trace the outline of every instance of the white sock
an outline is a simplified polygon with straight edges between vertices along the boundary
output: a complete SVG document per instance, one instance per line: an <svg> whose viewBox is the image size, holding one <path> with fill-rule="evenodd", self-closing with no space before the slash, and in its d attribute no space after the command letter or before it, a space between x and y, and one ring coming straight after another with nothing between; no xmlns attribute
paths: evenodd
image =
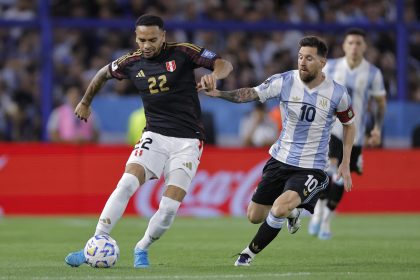
<svg viewBox="0 0 420 280"><path fill-rule="evenodd" d="M139 182L136 176L129 173L124 173L121 178L112 194L108 199L100 216L100 218L96 228L95 235L102 234L109 235L113 228L119 220L123 214L125 210L129 200L139 186Z"/></svg>
<svg viewBox="0 0 420 280"><path fill-rule="evenodd" d="M325 207L322 219L320 230L320 232L325 232L329 233L331 231L330 228L331 220L333 212L327 207Z"/></svg>
<svg viewBox="0 0 420 280"><path fill-rule="evenodd" d="M316 204L315 209L314 207L314 212L313 214L310 222L313 224L317 224L321 222L323 215L324 210L326 209L327 199L319 199Z"/></svg>
<svg viewBox="0 0 420 280"><path fill-rule="evenodd" d="M277 217L273 215L271 211L270 210L269 214L266 219L267 224L271 227L277 229L281 229L285 221L285 218L281 217Z"/></svg>
<svg viewBox="0 0 420 280"><path fill-rule="evenodd" d="M179 207L180 207L181 202L172 199L168 197L162 197L158 210L149 221L148 227L143 237L136 245L137 249L147 250L152 243L160 238L172 224L174 220Z"/></svg>

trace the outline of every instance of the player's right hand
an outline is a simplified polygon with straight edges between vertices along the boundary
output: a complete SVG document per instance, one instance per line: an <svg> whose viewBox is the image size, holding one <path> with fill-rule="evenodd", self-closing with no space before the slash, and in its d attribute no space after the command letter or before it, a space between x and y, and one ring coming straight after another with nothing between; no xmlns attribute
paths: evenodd
<svg viewBox="0 0 420 280"><path fill-rule="evenodd" d="M81 102L79 102L75 109L74 113L80 120L84 120L86 123L91 113L91 107Z"/></svg>

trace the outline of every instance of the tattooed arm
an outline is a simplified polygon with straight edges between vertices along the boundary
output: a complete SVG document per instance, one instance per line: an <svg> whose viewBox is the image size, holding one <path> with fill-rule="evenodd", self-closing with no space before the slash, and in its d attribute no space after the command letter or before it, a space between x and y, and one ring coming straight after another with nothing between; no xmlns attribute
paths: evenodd
<svg viewBox="0 0 420 280"><path fill-rule="evenodd" d="M108 69L108 65L99 70L91 81L82 99L77 106L74 112L77 117L82 120L86 122L91 113L90 106L94 97L98 91L102 88L106 81L112 78L112 77Z"/></svg>
<svg viewBox="0 0 420 280"><path fill-rule="evenodd" d="M254 88L239 88L241 89L237 89L228 91L220 91L216 89L211 91L205 91L205 94L212 97L216 97L220 98L236 103L242 103L259 100L259 97L257 93Z"/></svg>

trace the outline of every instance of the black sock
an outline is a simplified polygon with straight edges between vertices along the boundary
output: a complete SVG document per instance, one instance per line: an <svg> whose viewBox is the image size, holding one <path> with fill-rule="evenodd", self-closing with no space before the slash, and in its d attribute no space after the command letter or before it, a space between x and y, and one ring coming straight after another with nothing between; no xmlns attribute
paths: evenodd
<svg viewBox="0 0 420 280"><path fill-rule="evenodd" d="M333 183L328 195L329 195L328 199L327 206L331 211L334 211L338 205L341 200L343 196L344 190L344 186Z"/></svg>
<svg viewBox="0 0 420 280"><path fill-rule="evenodd" d="M282 228L274 228L268 225L266 220L260 227L257 233L251 242L249 246L249 248L252 252L256 254L260 252L262 250L277 236L281 229Z"/></svg>

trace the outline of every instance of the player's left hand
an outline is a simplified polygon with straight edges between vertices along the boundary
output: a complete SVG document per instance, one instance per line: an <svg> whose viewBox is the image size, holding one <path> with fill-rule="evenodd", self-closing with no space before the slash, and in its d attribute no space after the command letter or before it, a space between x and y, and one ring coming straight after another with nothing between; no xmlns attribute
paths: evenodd
<svg viewBox="0 0 420 280"><path fill-rule="evenodd" d="M367 140L367 145L371 147L375 147L380 145L381 143L381 131L379 129L375 128L371 131L370 135Z"/></svg>
<svg viewBox="0 0 420 280"><path fill-rule="evenodd" d="M342 165L344 164L340 164L340 165L337 172L337 176L336 180L338 180L341 178L343 178L344 183L344 187L347 192L351 191L352 187L352 180L349 166L348 164Z"/></svg>

